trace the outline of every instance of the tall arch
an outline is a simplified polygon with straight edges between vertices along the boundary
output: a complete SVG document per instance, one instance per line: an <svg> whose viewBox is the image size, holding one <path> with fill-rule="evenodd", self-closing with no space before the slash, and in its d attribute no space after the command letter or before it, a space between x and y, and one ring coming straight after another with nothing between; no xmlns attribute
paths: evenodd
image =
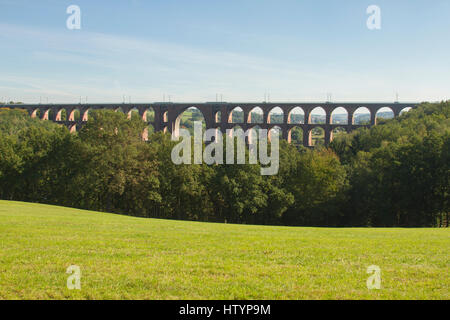
<svg viewBox="0 0 450 320"><path fill-rule="evenodd" d="M51 108L47 110L47 119L45 120L52 120L52 121L56 120L57 110L55 108Z"/></svg>
<svg viewBox="0 0 450 320"><path fill-rule="evenodd" d="M255 108L251 109L248 115L247 123L263 123L264 121L264 114L263 110L259 107L253 107Z"/></svg>
<svg viewBox="0 0 450 320"><path fill-rule="evenodd" d="M330 116L330 123L333 124L348 124L348 112L345 108L341 107L336 107L332 112Z"/></svg>
<svg viewBox="0 0 450 320"><path fill-rule="evenodd" d="M371 116L371 112L368 108L364 107L358 107L353 113L351 119L352 117L352 124L363 125L365 125L370 124Z"/></svg>
<svg viewBox="0 0 450 320"><path fill-rule="evenodd" d="M58 110L56 116L55 120L58 121L67 121L67 110L63 108L62 108Z"/></svg>
<svg viewBox="0 0 450 320"><path fill-rule="evenodd" d="M122 107L117 107L117 109L116 107L114 111L116 112L120 112L124 114L125 114L125 112Z"/></svg>
<svg viewBox="0 0 450 320"><path fill-rule="evenodd" d="M394 118L394 111L389 107L381 107L383 108L379 108L376 113L375 118L376 123L380 120L385 120Z"/></svg>
<svg viewBox="0 0 450 320"><path fill-rule="evenodd" d="M330 133L330 142L337 137L341 136L342 135L347 133L347 131L345 127L335 127Z"/></svg>
<svg viewBox="0 0 450 320"><path fill-rule="evenodd" d="M305 122L305 114L304 110L300 107L296 107L289 111L288 118L288 123L293 124L304 124Z"/></svg>
<svg viewBox="0 0 450 320"><path fill-rule="evenodd" d="M71 133L75 133L77 132L77 128L76 124L72 124L74 125L70 125L69 128L69 132Z"/></svg>
<svg viewBox="0 0 450 320"><path fill-rule="evenodd" d="M142 117L145 122L154 122L155 120L155 111L152 107L148 107L150 108L145 109L143 113Z"/></svg>
<svg viewBox="0 0 450 320"><path fill-rule="evenodd" d="M238 106L237 106L230 111L228 117L228 123L244 123L244 112L242 108Z"/></svg>
<svg viewBox="0 0 450 320"><path fill-rule="evenodd" d="M279 107L274 107L268 112L267 119L267 123L272 124L283 124L284 122L284 111Z"/></svg>
<svg viewBox="0 0 450 320"><path fill-rule="evenodd" d="M142 140L144 141L148 141L149 137L155 132L154 126L152 124L148 124L144 129L142 135Z"/></svg>
<svg viewBox="0 0 450 320"><path fill-rule="evenodd" d="M43 120L47 120L51 119L50 115L51 109L44 109L42 113L41 114L41 119Z"/></svg>
<svg viewBox="0 0 450 320"><path fill-rule="evenodd" d="M70 110L69 119L69 121L79 121L81 116L80 110L77 108ZM76 131L76 128L75 129Z"/></svg>
<svg viewBox="0 0 450 320"><path fill-rule="evenodd" d="M229 143L231 140L233 158L231 159L229 157L229 150L226 151L227 163L230 164L230 160L232 160L232 163L243 164L246 162L246 152L245 154L246 146L246 142L249 138L248 134L251 132L247 131L247 133L239 124L235 124L231 129L228 129L226 133L227 137L226 142L224 145L227 149L230 146Z"/></svg>
<svg viewBox="0 0 450 320"><path fill-rule="evenodd" d="M232 128L227 130L226 134L228 138L232 138L232 144L237 147L238 151L241 147L242 152L245 147L246 141L247 143L252 140L251 139L250 135L252 131L248 131L246 132L239 124L235 124ZM241 131L242 135L240 139L239 131Z"/></svg>
<svg viewBox="0 0 450 320"><path fill-rule="evenodd" d="M84 122L87 122L89 118L89 115L90 109L85 109L87 110L84 110L81 116L81 120Z"/></svg>
<svg viewBox="0 0 450 320"><path fill-rule="evenodd" d="M283 132L281 128L282 127L277 126L273 126L268 132L268 141L272 141L271 140L274 134L278 134L280 141L283 137Z"/></svg>
<svg viewBox="0 0 450 320"><path fill-rule="evenodd" d="M400 110L399 115L402 115L408 112L413 108L409 107L405 107L407 108L402 108L404 109Z"/></svg>
<svg viewBox="0 0 450 320"><path fill-rule="evenodd" d="M221 111L217 111L216 113L215 111L214 118L214 122L216 123L220 123L222 119Z"/></svg>
<svg viewBox="0 0 450 320"><path fill-rule="evenodd" d="M129 119L136 118L141 118L139 114L139 110L135 107L131 109L130 109L127 114L127 118Z"/></svg>
<svg viewBox="0 0 450 320"><path fill-rule="evenodd" d="M31 116L32 118L36 118L40 119L41 115L41 111L38 107L37 109L35 109L31 112Z"/></svg>
<svg viewBox="0 0 450 320"><path fill-rule="evenodd" d="M315 147L325 145L325 130L321 127L320 126L316 126L316 127L311 128L308 133L308 146L313 146Z"/></svg>
<svg viewBox="0 0 450 320"><path fill-rule="evenodd" d="M189 107L191 108L187 108L178 115L175 121L173 129L173 133L175 137L179 137L179 129L182 128L189 130L190 134L193 135L194 133L194 121L202 121L202 135L206 128L206 122L202 112L198 108L194 107Z"/></svg>
<svg viewBox="0 0 450 320"><path fill-rule="evenodd" d="M288 143L298 146L303 145L303 133L304 135L302 128L298 126L293 126L288 132Z"/></svg>
<svg viewBox="0 0 450 320"><path fill-rule="evenodd" d="M321 107L315 107L309 114L309 119L308 123L313 124L325 124L326 120L326 114L325 110Z"/></svg>
<svg viewBox="0 0 450 320"><path fill-rule="evenodd" d="M250 128L248 134L248 143L251 144L255 143L258 141L259 137L259 130L261 130L261 128L259 125L255 125L255 126Z"/></svg>

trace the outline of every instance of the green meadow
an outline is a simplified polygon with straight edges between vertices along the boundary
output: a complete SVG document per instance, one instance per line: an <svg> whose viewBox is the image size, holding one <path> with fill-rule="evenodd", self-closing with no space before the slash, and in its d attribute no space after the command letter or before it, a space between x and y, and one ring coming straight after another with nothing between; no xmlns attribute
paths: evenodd
<svg viewBox="0 0 450 320"><path fill-rule="evenodd" d="M239 225L148 219L45 205L5 201L0 201L0 299L449 299L450 229L392 229L350 228L340 229ZM81 268L81 290L69 290L66 285L67 277L66 268L75 264ZM378 265L381 269L381 290L369 290L365 282L369 276L366 272L369 265Z"/></svg>

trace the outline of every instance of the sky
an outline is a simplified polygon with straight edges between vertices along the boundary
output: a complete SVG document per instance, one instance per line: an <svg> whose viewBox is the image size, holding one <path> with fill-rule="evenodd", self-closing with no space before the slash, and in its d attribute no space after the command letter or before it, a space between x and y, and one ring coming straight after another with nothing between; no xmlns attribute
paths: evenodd
<svg viewBox="0 0 450 320"><path fill-rule="evenodd" d="M270 102L324 102L331 93L331 100L338 102L374 101L391 102L397 99L401 102L436 101L450 99L450 0L388 0L305 0L279 1L259 0L129 0L106 1L80 0L0 0L0 101L11 100L29 103L41 103L115 102L159 102L164 101L181 102L197 102L216 101L216 96L230 102L259 102L270 96ZM66 11L70 5L78 5L81 11L81 29L68 29L66 23L70 15ZM366 11L371 4L380 7L381 29L369 30L366 23L370 15Z"/></svg>

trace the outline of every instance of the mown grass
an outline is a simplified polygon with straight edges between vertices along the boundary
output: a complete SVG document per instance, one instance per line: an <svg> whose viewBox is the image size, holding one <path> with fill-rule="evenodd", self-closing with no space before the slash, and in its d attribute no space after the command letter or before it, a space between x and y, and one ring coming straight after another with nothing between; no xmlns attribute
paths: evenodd
<svg viewBox="0 0 450 320"><path fill-rule="evenodd" d="M305 228L234 225L146 219L45 205L0 201L0 299L266 299L449 299L449 257L450 231L446 229L351 229ZM369 265L378 265L382 271L382 289L369 291L366 286L366 270ZM81 290L68 290L66 268L70 265L78 265L82 269Z"/></svg>

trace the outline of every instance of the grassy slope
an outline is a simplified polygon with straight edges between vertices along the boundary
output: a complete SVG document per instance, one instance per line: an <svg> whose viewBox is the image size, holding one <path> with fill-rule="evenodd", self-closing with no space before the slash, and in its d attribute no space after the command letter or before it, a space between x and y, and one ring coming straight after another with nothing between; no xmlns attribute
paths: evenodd
<svg viewBox="0 0 450 320"><path fill-rule="evenodd" d="M341 229L250 226L145 219L44 205L0 201L0 298L29 298L34 299L75 298L212 299L311 299L384 298L449 299L449 259L450 229ZM368 290L366 286L366 268L374 263L382 268L382 290ZM79 291L66 289L66 268L72 264L80 265L82 273L82 287Z"/></svg>

